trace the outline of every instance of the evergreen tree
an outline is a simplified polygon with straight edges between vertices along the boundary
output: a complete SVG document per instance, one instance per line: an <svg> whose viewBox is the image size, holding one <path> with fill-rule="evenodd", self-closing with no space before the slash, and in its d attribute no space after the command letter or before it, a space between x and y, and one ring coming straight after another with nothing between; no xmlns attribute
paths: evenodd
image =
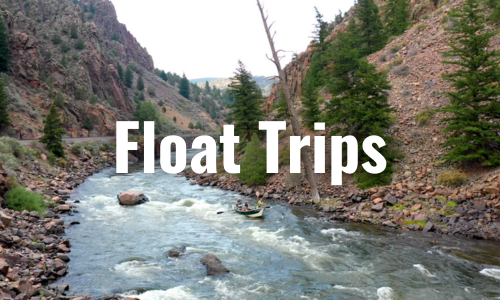
<svg viewBox="0 0 500 300"><path fill-rule="evenodd" d="M386 0L386 4L383 8L384 12L383 14L384 22L386 25L386 30L389 36L398 36L402 34L408 27L410 25L409 20L409 4L407 0Z"/></svg>
<svg viewBox="0 0 500 300"><path fill-rule="evenodd" d="M87 115L84 120L83 125L83 127L89 131L92 131L94 128L93 122L92 122L91 118Z"/></svg>
<svg viewBox="0 0 500 300"><path fill-rule="evenodd" d="M129 66L128 65L125 74L124 82L125 84L128 88L132 88L133 82L133 72L131 67Z"/></svg>
<svg viewBox="0 0 500 300"><path fill-rule="evenodd" d="M191 121L188 126L190 129L194 129L194 125Z"/></svg>
<svg viewBox="0 0 500 300"><path fill-rule="evenodd" d="M314 7L316 12L316 17L317 23L315 26L314 36L314 40L320 45L323 45L328 35L328 23L324 21L323 20L323 15L318 11L317 7Z"/></svg>
<svg viewBox="0 0 500 300"><path fill-rule="evenodd" d="M58 112L54 104L50 109L49 113L44 121L44 127L43 131L44 135L40 138L39 142L46 144L48 150L58 157L64 157L65 155L64 148L62 142L62 137L66 131L63 128L64 125L61 120Z"/></svg>
<svg viewBox="0 0 500 300"><path fill-rule="evenodd" d="M239 66L235 73L235 77L232 78L232 82L229 86L229 91L234 99L234 102L228 106L231 110L229 115L235 125L235 134L240 136L242 142L250 140L253 133L261 133L258 129L258 122L264 119L264 114L261 109L263 98L261 90L258 86L252 79L252 74L248 71L246 69L243 63L239 60Z"/></svg>
<svg viewBox="0 0 500 300"><path fill-rule="evenodd" d="M178 122L177 121L177 119L175 115L173 118L174 123Z"/></svg>
<svg viewBox="0 0 500 300"><path fill-rule="evenodd" d="M7 112L8 105L7 101L8 97L4 89L4 81L0 79L0 129L1 129L10 125L9 117L8 110Z"/></svg>
<svg viewBox="0 0 500 300"><path fill-rule="evenodd" d="M137 88L139 91L143 91L145 87L144 85L144 81L143 80L142 75L139 75L139 77L137 81Z"/></svg>
<svg viewBox="0 0 500 300"><path fill-rule="evenodd" d="M320 121L321 117L321 112L319 108L318 100L319 98L319 94L312 81L311 78L306 75L306 77L303 83L302 90L302 104L303 108L302 115L303 124L307 127L312 130L314 127L314 123Z"/></svg>
<svg viewBox="0 0 500 300"><path fill-rule="evenodd" d="M73 39L77 39L78 37L77 28L76 24L72 24L70 30L70 37Z"/></svg>
<svg viewBox="0 0 500 300"><path fill-rule="evenodd" d="M65 101L64 97L62 93L58 93L55 97L54 101L54 105L58 107L58 108L62 108L64 107L64 103Z"/></svg>
<svg viewBox="0 0 500 300"><path fill-rule="evenodd" d="M459 70L449 74L443 74L443 78L451 83L454 90L446 93L450 100L450 105L442 109L443 112L451 113L451 116L441 120L448 123L444 131L450 133L443 145L451 150L444 156L451 162L479 162L484 166L500 166L500 126L495 122L490 122L491 119L498 119L500 115L500 66L500 60L494 51L490 50L491 40L497 33L486 26L486 15L485 10L477 0L465 0L461 8L450 10L449 15L454 21L454 26L446 29L450 34L449 42L450 51L444 53L445 57L453 58L442 63L458 66Z"/></svg>
<svg viewBox="0 0 500 300"><path fill-rule="evenodd" d="M9 68L9 44L8 33L5 25L3 21L0 21L0 72L7 72Z"/></svg>
<svg viewBox="0 0 500 300"><path fill-rule="evenodd" d="M250 141L245 148L245 153L242 160L241 165L241 171L237 176L243 184L254 185L260 185L265 184L267 176L269 176L266 171L266 149L260 145L260 141L257 134L254 132Z"/></svg>
<svg viewBox="0 0 500 300"><path fill-rule="evenodd" d="M168 79L168 77L166 73L164 73L166 72L162 70L160 74L160 78L161 78L165 81L169 80Z"/></svg>
<svg viewBox="0 0 500 300"><path fill-rule="evenodd" d="M286 121L290 120L290 118L284 92L281 88L280 93L280 95L278 101L279 102L272 107L277 110L277 113L275 117L278 120L282 120Z"/></svg>
<svg viewBox="0 0 500 300"><path fill-rule="evenodd" d="M144 131L144 121L155 121L155 132L157 132L157 129L159 117L156 109L154 105L150 102L146 102L142 104L141 104L138 110L136 115L135 120L140 122L140 127L139 129L142 134Z"/></svg>
<svg viewBox="0 0 500 300"><path fill-rule="evenodd" d="M359 21L359 36L361 43L361 55L365 56L375 52L381 49L385 46L387 40L382 22L379 15L379 11L378 7L373 0L358 0L355 11L355 15Z"/></svg>
<svg viewBox="0 0 500 300"><path fill-rule="evenodd" d="M120 63L117 63L117 69L119 77L121 82L124 82L125 81L125 77L123 68Z"/></svg>
<svg viewBox="0 0 500 300"><path fill-rule="evenodd" d="M210 92L211 94L211 89L208 81L206 81L205 88L205 93L209 94Z"/></svg>
<svg viewBox="0 0 500 300"><path fill-rule="evenodd" d="M189 81L186 77L184 73L181 82L180 80L179 90L179 94L188 99L190 98L190 86Z"/></svg>
<svg viewBox="0 0 500 300"><path fill-rule="evenodd" d="M495 2L494 6L493 7L492 6L493 10L490 16L489 15L489 20L490 20L496 23L500 23L500 2Z"/></svg>

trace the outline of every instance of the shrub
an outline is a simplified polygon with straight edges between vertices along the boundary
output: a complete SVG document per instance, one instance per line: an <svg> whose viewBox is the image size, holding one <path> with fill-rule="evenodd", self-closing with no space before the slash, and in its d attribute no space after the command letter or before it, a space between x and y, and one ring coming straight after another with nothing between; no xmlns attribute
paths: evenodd
<svg viewBox="0 0 500 300"><path fill-rule="evenodd" d="M77 40L74 45L74 48L77 50L81 50L85 49L85 44L83 40L81 39L77 39Z"/></svg>
<svg viewBox="0 0 500 300"><path fill-rule="evenodd" d="M191 121L188 126L190 129L194 129L194 125Z"/></svg>
<svg viewBox="0 0 500 300"><path fill-rule="evenodd" d="M67 161L63 158L61 157L57 159L57 165L62 168L66 168L67 166Z"/></svg>
<svg viewBox="0 0 500 300"><path fill-rule="evenodd" d="M166 113L166 108L164 107L162 107L162 112L165 113Z"/></svg>
<svg viewBox="0 0 500 300"><path fill-rule="evenodd" d="M92 131L94 128L93 122L92 122L91 118L87 115L84 120L83 125L83 127L89 131Z"/></svg>
<svg viewBox="0 0 500 300"><path fill-rule="evenodd" d="M17 169L19 166L19 161L13 154L9 153L0 153L0 161L5 167L10 169L13 170Z"/></svg>
<svg viewBox="0 0 500 300"><path fill-rule="evenodd" d="M61 46L61 50L63 53L67 53L70 49L66 43L62 43Z"/></svg>
<svg viewBox="0 0 500 300"><path fill-rule="evenodd" d="M446 204L446 206L451 208L454 209L456 208L457 204L456 202L452 201L448 201Z"/></svg>
<svg viewBox="0 0 500 300"><path fill-rule="evenodd" d="M428 26L427 24L420 24L415 28L419 31L422 31L426 29Z"/></svg>
<svg viewBox="0 0 500 300"><path fill-rule="evenodd" d="M434 113L434 111L429 109L425 109L425 110L419 112L415 115L415 119L418 125L420 126L424 126L429 124L430 120Z"/></svg>
<svg viewBox="0 0 500 300"><path fill-rule="evenodd" d="M391 67L395 67L400 65L402 64L404 60L403 57L397 57L397 59L396 57L392 63L391 62Z"/></svg>
<svg viewBox="0 0 500 300"><path fill-rule="evenodd" d="M60 93L58 93L55 98L54 101L54 105L60 108L63 108L64 106L64 96Z"/></svg>
<svg viewBox="0 0 500 300"><path fill-rule="evenodd" d="M148 94L152 97L156 97L156 92L154 88L150 87L148 87Z"/></svg>
<svg viewBox="0 0 500 300"><path fill-rule="evenodd" d="M11 153L16 157L18 158L22 158L26 152L26 147L19 142L19 141L13 138L7 137L1 137L0 140L0 144L4 145L4 147L8 147L11 149ZM0 152L2 152L1 149L0 147Z"/></svg>
<svg viewBox="0 0 500 300"><path fill-rule="evenodd" d="M245 149L245 153L242 160L240 174L237 175L241 182L245 184L253 185L257 184L264 184L268 175L266 171L266 149L260 145L260 141L257 134L253 134L251 141L247 145Z"/></svg>
<svg viewBox="0 0 500 300"><path fill-rule="evenodd" d="M409 49L408 54L409 57L414 56L418 54L418 48L415 46L413 46Z"/></svg>
<svg viewBox="0 0 500 300"><path fill-rule="evenodd" d="M174 123L178 122L177 121L177 119L175 115L173 118Z"/></svg>
<svg viewBox="0 0 500 300"><path fill-rule="evenodd" d="M87 100L87 98L88 94L86 89L82 87L81 87L77 89L74 94L76 100Z"/></svg>
<svg viewBox="0 0 500 300"><path fill-rule="evenodd" d="M456 170L453 170L449 171L444 171L439 174L437 180L439 184L447 186L459 186L466 182L467 178L465 174L460 172Z"/></svg>
<svg viewBox="0 0 500 300"><path fill-rule="evenodd" d="M83 143L77 142L76 142L71 145L70 150L73 154L77 155L81 155L83 153L84 147Z"/></svg>
<svg viewBox="0 0 500 300"><path fill-rule="evenodd" d="M47 208L44 202L44 197L41 195L27 190L23 187L19 186L12 189L6 193L5 203L7 207L16 211L21 212L25 210L30 211L36 211L42 214Z"/></svg>
<svg viewBox="0 0 500 300"><path fill-rule="evenodd" d="M404 77L410 74L410 69L408 66L404 65L398 65L392 69L392 73L398 76Z"/></svg>
<svg viewBox="0 0 500 300"><path fill-rule="evenodd" d="M53 44L57 45L61 44L62 40L60 36L56 34L56 35L53 36L52 39L51 38Z"/></svg>
<svg viewBox="0 0 500 300"><path fill-rule="evenodd" d="M37 159L41 158L42 151L40 149L34 148L33 149L29 149L27 152L28 156L29 156L33 159Z"/></svg>
<svg viewBox="0 0 500 300"><path fill-rule="evenodd" d="M99 146L94 142L88 142L84 144L84 146L85 150L89 151L92 155L97 155L99 152Z"/></svg>
<svg viewBox="0 0 500 300"><path fill-rule="evenodd" d="M279 167L283 166L290 165L290 150L288 144L279 154Z"/></svg>
<svg viewBox="0 0 500 300"><path fill-rule="evenodd" d="M99 149L102 151L108 151L113 149L113 148L112 144L108 141L104 141L100 143Z"/></svg>

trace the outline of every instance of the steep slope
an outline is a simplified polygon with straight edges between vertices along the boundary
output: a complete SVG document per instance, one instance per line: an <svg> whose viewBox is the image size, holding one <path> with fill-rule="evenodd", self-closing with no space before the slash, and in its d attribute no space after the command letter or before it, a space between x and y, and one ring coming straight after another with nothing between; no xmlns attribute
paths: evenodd
<svg viewBox="0 0 500 300"><path fill-rule="evenodd" d="M440 75L457 70L452 66L443 64L441 52L448 50L448 37L443 27L452 26L446 13L452 8L461 6L462 1L437 1L417 0L412 2L411 14L414 19L412 28L393 40L381 50L369 56L369 61L377 66L379 70L389 72L388 79L392 87L389 96L389 103L394 109L395 124L390 128L390 135L394 137L399 149L404 153L404 158L396 164L397 170L393 178L393 183L408 187L410 190L437 184L437 176L441 171L454 167L442 163L442 154L446 151L442 146L446 136L442 131L445 125L438 123L443 114L426 114L434 109L448 105L450 100L442 93L450 89L450 85ZM309 48L298 56L295 60L285 67L287 82L291 88L294 99L300 99L302 82L310 65L313 50ZM479 167L467 173L468 183L462 190L480 190L494 178L498 170ZM266 103L266 108L272 117L275 113L271 106L278 102L278 86L275 85ZM338 30L343 30L353 12L351 8L341 25L337 26L329 38L334 38ZM328 185L329 175L318 175L326 190L333 190ZM500 35L493 37L492 47L500 49ZM350 178L346 176L345 188L355 188ZM327 102L332 97L323 91L322 95ZM301 102L295 101L296 108L300 112ZM329 149L327 149L327 165L329 158ZM306 131L310 136L316 133ZM419 121L419 116L424 116Z"/></svg>
<svg viewBox="0 0 500 300"><path fill-rule="evenodd" d="M11 57L10 70L5 80L9 82L6 89L9 95L9 109L12 126L7 133L14 136L25 138L40 137L43 126L42 121L57 93L62 94L65 100L61 109L66 129L71 136L113 135L115 130L114 121L119 120L131 120L137 108L134 100L140 93L144 93L144 101L149 101L155 104L159 114L169 109L175 110L185 119L195 123L202 122L209 131L217 130L217 126L209 116L203 113L197 104L191 103L178 94L176 87L170 86L155 75L153 59L127 29L125 25L118 22L113 4L107 0L84 0L80 1L56 0L0 0L0 7L8 30ZM118 63L125 69L129 65L134 71L134 83L132 88L127 88L120 78L118 71ZM163 121L169 131L182 131L186 129L182 124L176 124L164 117ZM144 92L137 91L135 83L140 73L143 77L145 84ZM94 129L90 132L82 127L87 115L92 121Z"/></svg>
<svg viewBox="0 0 500 300"><path fill-rule="evenodd" d="M207 80L211 87L216 87L220 89L226 89L231 83L231 78L208 78L205 80L200 79L190 80L194 83L197 83L200 87L204 88ZM270 79L264 76L255 76L252 78L254 82L255 81L262 90L264 96L269 96L270 93L273 86L277 81L274 79Z"/></svg>

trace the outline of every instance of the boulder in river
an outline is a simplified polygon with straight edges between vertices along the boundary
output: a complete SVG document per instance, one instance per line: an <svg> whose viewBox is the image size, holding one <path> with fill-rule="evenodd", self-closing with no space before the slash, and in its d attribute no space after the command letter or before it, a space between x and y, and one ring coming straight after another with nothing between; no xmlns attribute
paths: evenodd
<svg viewBox="0 0 500 300"><path fill-rule="evenodd" d="M121 193L118 196L119 202L121 205L128 206L136 205L144 203L150 200L141 192L135 191L126 191Z"/></svg>
<svg viewBox="0 0 500 300"><path fill-rule="evenodd" d="M186 248L185 246L180 246L182 247L176 247L168 251L167 255L171 258L174 257L179 257L185 252Z"/></svg>
<svg viewBox="0 0 500 300"><path fill-rule="evenodd" d="M229 273L230 271L222 265L221 261L213 254L206 254L200 261L202 264L206 266L207 270L207 276L214 276Z"/></svg>

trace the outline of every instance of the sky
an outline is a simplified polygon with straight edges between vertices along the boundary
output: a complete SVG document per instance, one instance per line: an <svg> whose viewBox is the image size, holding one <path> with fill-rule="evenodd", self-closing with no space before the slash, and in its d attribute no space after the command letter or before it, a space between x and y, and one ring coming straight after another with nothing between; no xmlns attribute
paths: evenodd
<svg viewBox="0 0 500 300"><path fill-rule="evenodd" d="M266 58L266 54L271 55L269 45L258 8L255 0L112 0L117 12L118 18L147 50L154 60L155 67L182 75L184 72L189 79L211 77L224 78L233 76L240 59L245 65L254 76L272 76L277 74L274 64ZM324 21L332 21L339 10L345 13L353 4L355 0L261 0L269 16L268 23L275 22L272 29L276 31L275 42L276 48L288 51L282 61L282 68L289 62L294 52L299 53L305 51L312 38L315 22L315 5L324 17Z"/></svg>

